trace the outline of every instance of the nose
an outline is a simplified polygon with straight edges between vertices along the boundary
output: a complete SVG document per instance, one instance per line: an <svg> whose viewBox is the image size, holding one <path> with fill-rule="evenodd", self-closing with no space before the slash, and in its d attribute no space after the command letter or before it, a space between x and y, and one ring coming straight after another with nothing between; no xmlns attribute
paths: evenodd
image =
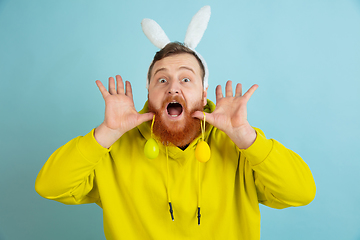
<svg viewBox="0 0 360 240"><path fill-rule="evenodd" d="M179 94L180 92L180 85L178 81L171 81L170 85L169 83L168 94L173 95Z"/></svg>

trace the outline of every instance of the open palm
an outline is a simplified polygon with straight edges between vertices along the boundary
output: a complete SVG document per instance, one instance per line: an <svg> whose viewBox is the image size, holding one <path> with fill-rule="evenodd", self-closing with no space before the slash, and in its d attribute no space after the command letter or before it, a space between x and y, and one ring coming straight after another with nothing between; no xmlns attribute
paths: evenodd
<svg viewBox="0 0 360 240"><path fill-rule="evenodd" d="M101 82L102 81L97 80L96 83L105 101L105 115L104 122L96 129L95 136L99 143L104 142L108 143L108 141L112 143L122 136L126 132L146 121L152 120L153 113L139 114L136 110L134 104L132 90L130 82L126 81L126 85L124 90L124 84L122 79L120 75L116 75L116 85L113 77L109 77L109 90L106 89ZM104 140L104 135L108 135L111 141ZM105 132L106 129L106 134L101 134L99 131ZM104 145L108 146L110 144L102 144L104 147Z"/></svg>
<svg viewBox="0 0 360 240"><path fill-rule="evenodd" d="M211 113L206 113L206 121L224 132L237 144L239 148L246 148L250 146L256 137L256 133L255 132L248 122L247 117L247 103L252 95L258 87L258 85L254 85L244 94L242 94L242 85L239 83L237 84L235 92L235 97L233 94L232 83L231 81L227 81L225 89L225 98L223 95L221 85L216 86L216 106L215 110ZM203 120L203 114L199 112L195 112L193 116Z"/></svg>

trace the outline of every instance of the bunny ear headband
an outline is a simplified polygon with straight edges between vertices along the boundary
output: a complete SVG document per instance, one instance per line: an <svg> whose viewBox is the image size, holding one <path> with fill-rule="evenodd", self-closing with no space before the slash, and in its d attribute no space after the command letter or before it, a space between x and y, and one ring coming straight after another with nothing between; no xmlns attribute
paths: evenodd
<svg viewBox="0 0 360 240"><path fill-rule="evenodd" d="M204 6L194 15L189 25L185 36L184 45L194 51L201 61L204 66L205 71L204 78L204 91L208 86L208 68L206 63L202 56L194 50L200 41L207 27L210 18L211 12L210 6ZM147 37L154 45L160 49L164 48L170 41L169 39L163 30L154 20L144 18L141 23L143 32ZM147 79L146 89L149 84L149 79Z"/></svg>

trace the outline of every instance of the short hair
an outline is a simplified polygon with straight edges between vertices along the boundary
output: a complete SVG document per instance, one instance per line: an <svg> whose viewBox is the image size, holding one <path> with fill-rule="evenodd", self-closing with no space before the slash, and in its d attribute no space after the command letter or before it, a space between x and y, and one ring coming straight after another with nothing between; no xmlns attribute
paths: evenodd
<svg viewBox="0 0 360 240"><path fill-rule="evenodd" d="M151 74L154 64L158 61L166 57L179 54L186 53L193 55L197 60L200 66L201 71L202 83L204 84L205 69L203 63L194 51L187 47L182 43L178 42L171 42L166 45L166 46L156 53L152 62L149 68L147 78L148 84L150 84Z"/></svg>

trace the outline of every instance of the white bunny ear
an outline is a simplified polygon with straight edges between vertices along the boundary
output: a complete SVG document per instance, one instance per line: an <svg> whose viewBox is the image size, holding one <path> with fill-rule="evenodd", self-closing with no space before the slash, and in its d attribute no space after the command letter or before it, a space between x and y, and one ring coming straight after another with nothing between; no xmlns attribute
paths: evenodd
<svg viewBox="0 0 360 240"><path fill-rule="evenodd" d="M165 33L158 23L151 19L145 19L147 18L143 19L141 23L143 32L147 37L154 45L160 49L161 49L171 42Z"/></svg>
<svg viewBox="0 0 360 240"><path fill-rule="evenodd" d="M211 13L211 9L210 6L204 6L194 15L188 27L185 38L184 43L186 46L194 50L200 41L207 27L210 17Z"/></svg>

